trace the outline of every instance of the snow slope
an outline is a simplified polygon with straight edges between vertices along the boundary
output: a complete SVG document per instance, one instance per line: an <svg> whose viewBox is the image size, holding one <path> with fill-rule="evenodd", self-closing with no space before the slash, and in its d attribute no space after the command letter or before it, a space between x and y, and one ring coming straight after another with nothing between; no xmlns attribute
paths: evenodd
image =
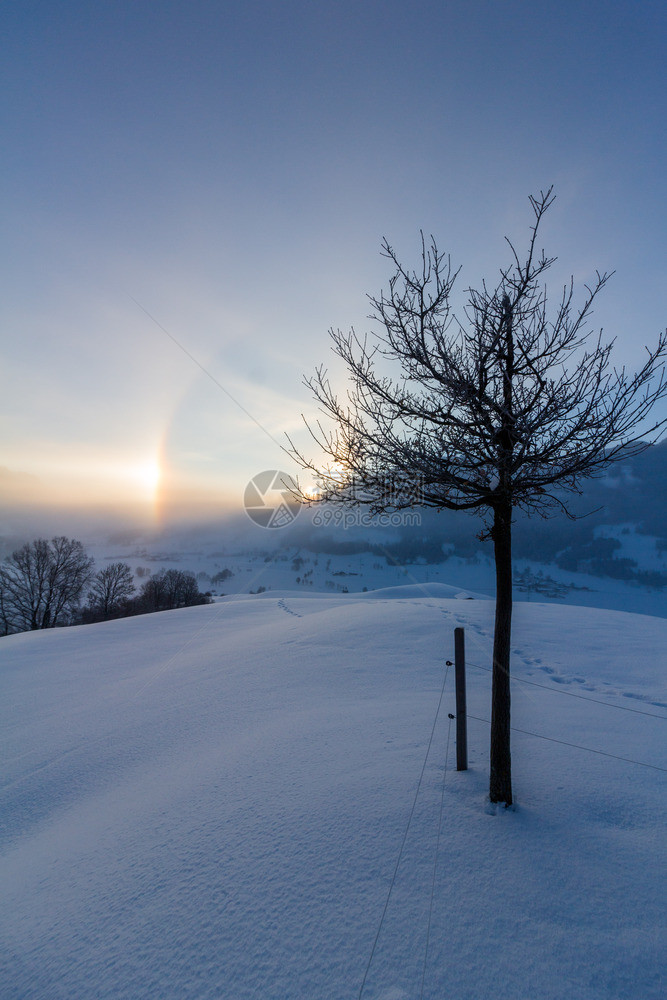
<svg viewBox="0 0 667 1000"><path fill-rule="evenodd" d="M664 827L667 696L664 679L667 620L586 608L524 604L516 606L513 709L516 811L494 810L486 801L493 602L449 597L436 587L352 595L275 594L230 598L215 605L83 627L7 637L0 642L0 710L2 725L0 993L3 997L60 1000L187 998L234 1000L349 1000L405 1000L409 998L574 1000L656 1000L664 995ZM456 625L466 626L470 770L455 772L453 674L446 669Z"/></svg>

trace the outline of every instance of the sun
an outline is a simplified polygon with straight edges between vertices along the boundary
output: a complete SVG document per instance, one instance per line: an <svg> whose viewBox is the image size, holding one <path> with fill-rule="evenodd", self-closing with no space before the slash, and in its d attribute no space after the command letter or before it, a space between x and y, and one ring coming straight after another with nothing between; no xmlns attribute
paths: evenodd
<svg viewBox="0 0 667 1000"><path fill-rule="evenodd" d="M159 464L155 461L146 463L146 464L142 469L142 478L145 483L150 489L154 489L158 486L161 476L161 470Z"/></svg>
<svg viewBox="0 0 667 1000"><path fill-rule="evenodd" d="M320 499L321 495L321 490L315 485L311 485L307 487L304 487L302 492L304 497L308 500L313 501Z"/></svg>
<svg viewBox="0 0 667 1000"><path fill-rule="evenodd" d="M138 464L134 467L132 477L140 486L143 494L152 501L154 499L161 480L162 472L160 465L156 460L150 460Z"/></svg>

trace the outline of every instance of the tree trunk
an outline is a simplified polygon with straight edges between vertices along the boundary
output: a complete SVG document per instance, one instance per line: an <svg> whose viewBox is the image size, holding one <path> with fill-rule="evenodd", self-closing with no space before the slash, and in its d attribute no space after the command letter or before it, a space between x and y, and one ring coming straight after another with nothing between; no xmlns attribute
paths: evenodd
<svg viewBox="0 0 667 1000"><path fill-rule="evenodd" d="M512 804L510 729L510 660L512 601L512 571L511 538L512 508L510 503L495 508L492 535L494 546L496 577L496 606L493 657L491 734L490 747L490 802L503 802L507 805Z"/></svg>

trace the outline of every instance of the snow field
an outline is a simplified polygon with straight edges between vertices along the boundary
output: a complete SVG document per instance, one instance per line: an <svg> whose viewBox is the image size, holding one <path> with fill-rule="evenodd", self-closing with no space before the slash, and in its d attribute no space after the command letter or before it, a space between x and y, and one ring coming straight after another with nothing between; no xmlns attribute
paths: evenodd
<svg viewBox="0 0 667 1000"><path fill-rule="evenodd" d="M665 772L518 733L512 737L516 811L493 810L486 802L489 724L469 719L469 772L455 772L454 679L451 670L412 820L407 827L457 624L466 626L469 715L489 720L493 602L457 600L451 592L433 585L354 595L279 594L231 598L214 605L76 628L7 637L0 646L2 736L0 982L7 998L213 998L229 1000L345 1000L358 997L403 839L405 846L363 991L363 1000L398 1000L424 998L579 1000L655 1000L663 995ZM664 673L667 620L556 605L521 604L515 609L513 720L514 727L666 769ZM444 775L445 781L438 865L433 873ZM432 883L434 890L428 955L425 951Z"/></svg>

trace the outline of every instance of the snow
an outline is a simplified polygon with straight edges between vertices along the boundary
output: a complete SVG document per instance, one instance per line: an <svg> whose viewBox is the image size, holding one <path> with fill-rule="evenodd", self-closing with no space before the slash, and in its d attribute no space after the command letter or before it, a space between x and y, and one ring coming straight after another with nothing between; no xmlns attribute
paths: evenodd
<svg viewBox="0 0 667 1000"><path fill-rule="evenodd" d="M488 553L479 552L468 559L450 556L440 564L410 563L394 564L373 552L346 554L316 553L296 545L267 551L258 548L236 551L231 547L224 551L209 537L196 542L175 536L161 542L147 543L135 549L126 545L90 544L89 549L99 568L113 561L127 562L135 571L140 567L143 573L165 568L175 568L205 574L200 580L201 589L229 595L256 592L260 587L272 592L296 591L300 594L374 591L389 587L438 585L487 599L495 593L495 569ZM514 589L514 600L605 608L667 617L667 595L665 590L641 585L636 582L562 570L557 565L516 558L515 573L528 572L542 581L539 592L521 587L518 580ZM622 534L622 525L617 534L622 544L621 556L639 559L639 568L663 571L665 567L656 547L656 539L634 533ZM226 568L233 574L223 581L212 582L211 578ZM136 584L140 587L145 577L137 577Z"/></svg>
<svg viewBox="0 0 667 1000"><path fill-rule="evenodd" d="M0 877L0 983L7 998L192 998L228 1000L340 1000L358 997L366 973L362 1000L403 1000L426 999L652 1000L664 996L664 824L667 619L536 602L516 606L513 659L513 753L516 810L490 808L486 802L493 602L433 583L362 594L275 593L227 598L213 605L76 628L10 636L0 642L0 707L3 765ZM453 658L453 628L467 629L469 771L455 771L454 679L444 662ZM424 762L445 677L444 696L425 769ZM404 847L382 925L381 920L404 838ZM425 951L433 887L429 948Z"/></svg>
<svg viewBox="0 0 667 1000"><path fill-rule="evenodd" d="M635 524L629 523L622 523L615 525L601 525L594 530L595 537L614 538L621 544L616 553L616 558L622 559L626 558L635 560L643 570L652 570L662 573L667 573L667 550L660 548L660 539L656 536L648 535L640 532Z"/></svg>

